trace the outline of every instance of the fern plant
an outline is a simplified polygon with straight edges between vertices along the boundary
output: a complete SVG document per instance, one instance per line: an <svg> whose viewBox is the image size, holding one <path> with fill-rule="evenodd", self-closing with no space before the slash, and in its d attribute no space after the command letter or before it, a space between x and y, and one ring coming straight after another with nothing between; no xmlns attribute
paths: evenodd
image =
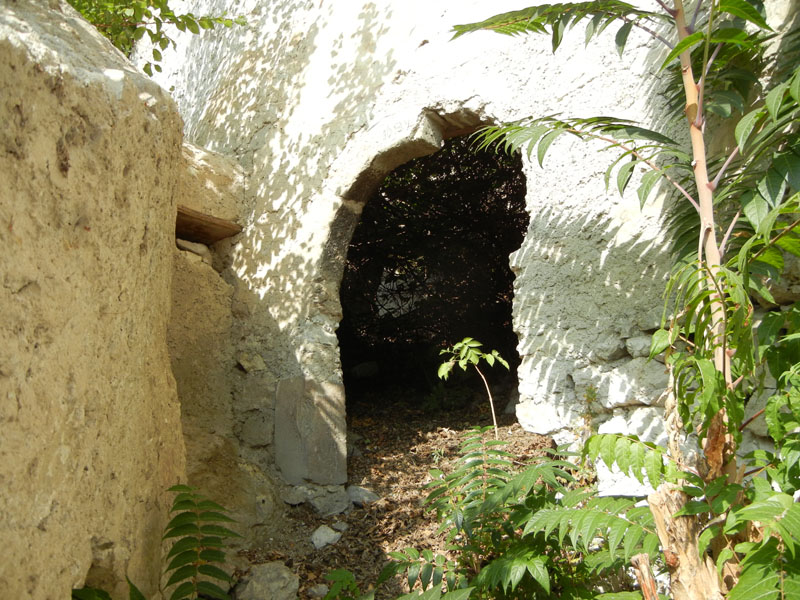
<svg viewBox="0 0 800 600"><path fill-rule="evenodd" d="M224 548L226 539L242 536L219 523L231 523L236 522L227 515L227 509L198 493L195 488L185 485L175 485L167 490L176 493L170 512L173 516L165 528L163 540L174 540L166 558L169 562L165 570L166 574L170 574L166 587L176 586L169 597L170 600L195 600L199 598L213 598L219 600L228 600L229 594L215 582L230 584L230 576L217 565L224 565L226 561ZM72 600L112 600L107 591L90 587L72 590ZM129 600L145 600L144 594L128 579Z"/></svg>
<svg viewBox="0 0 800 600"><path fill-rule="evenodd" d="M657 555L658 539L652 517L646 507L637 506L636 499L592 498L595 489L578 481L575 475L579 468L573 461L578 457L564 451L533 459L530 465L518 465L502 447L506 442L485 439L489 428L476 428L463 443L461 455L452 473L433 470L426 503L441 521L440 531L447 535L453 558L411 548L389 554L393 560L381 572L379 583L399 574L405 575L410 589L419 586L421 594L436 590L473 589L472 597L509 599L520 598L625 598L624 593L633 591L633 581L624 572L625 563L638 554Z"/></svg>
<svg viewBox="0 0 800 600"><path fill-rule="evenodd" d="M185 485L175 485L168 490L176 493L170 513L175 515L165 528L164 540L175 539L166 559L171 560L165 569L169 577L166 587L175 586L169 600L194 600L202 595L221 600L227 599L229 594L216 583L230 584L230 575L218 566L226 562L224 547L225 540L241 536L220 523L233 523L233 519L228 516L225 508L201 495L192 487Z"/></svg>

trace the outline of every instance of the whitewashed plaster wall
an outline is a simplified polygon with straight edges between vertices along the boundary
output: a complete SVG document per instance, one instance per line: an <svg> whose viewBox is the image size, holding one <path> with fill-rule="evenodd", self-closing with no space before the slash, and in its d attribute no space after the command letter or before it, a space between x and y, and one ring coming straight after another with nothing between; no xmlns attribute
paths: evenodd
<svg viewBox="0 0 800 600"><path fill-rule="evenodd" d="M156 78L174 93L191 141L237 158L246 171L247 226L229 255L241 352L260 354L274 386L254 386L251 396L234 399L275 415L275 457L286 480L341 484L346 476L344 460L344 400L335 329L341 316L338 288L349 239L364 203L390 170L412 158L436 151L446 136L461 134L481 124L556 113L574 116L609 114L654 125L661 118L657 86L642 79L656 72L664 53L646 34L633 30L623 60L615 52L613 27L584 48L582 28L567 34L563 47L554 56L547 36L506 37L483 31L451 41L451 26L530 5L529 1L449 2L442 0L195 1L187 5L194 12L245 16L249 26L179 38L178 49L166 53L164 73ZM523 156L530 224L523 246L510 257L515 281L514 322L521 357L518 417L527 429L567 441L613 417L624 423L629 410L648 406L645 422L659 419L659 395L667 380L660 363L645 361L649 333L659 325L662 292L669 261L662 226L666 210L658 197L641 210L634 193L622 197L604 189L603 173L613 155L561 138L552 146L544 168ZM597 403L586 404L596 390Z"/></svg>

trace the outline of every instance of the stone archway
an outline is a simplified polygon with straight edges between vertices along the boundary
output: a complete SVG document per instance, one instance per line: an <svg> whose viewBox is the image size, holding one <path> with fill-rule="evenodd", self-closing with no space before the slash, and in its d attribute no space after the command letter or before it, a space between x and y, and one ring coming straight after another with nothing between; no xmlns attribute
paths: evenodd
<svg viewBox="0 0 800 600"><path fill-rule="evenodd" d="M300 375L280 380L276 391L274 439L275 460L286 482L297 484L306 481L321 484L339 484L346 482L346 419L345 394L338 343L334 334L342 317L339 293L349 244L366 203L389 173L407 161L437 152L448 138L470 133L491 120L472 111L460 108L441 115L425 109L403 137L392 129L387 141L387 131L374 130L371 139L359 141L358 147L372 153L372 159L363 160L364 151L353 148L340 157L341 171L331 176L331 184L337 192L328 219L328 232L310 284L309 311L293 333L296 353L302 365Z"/></svg>

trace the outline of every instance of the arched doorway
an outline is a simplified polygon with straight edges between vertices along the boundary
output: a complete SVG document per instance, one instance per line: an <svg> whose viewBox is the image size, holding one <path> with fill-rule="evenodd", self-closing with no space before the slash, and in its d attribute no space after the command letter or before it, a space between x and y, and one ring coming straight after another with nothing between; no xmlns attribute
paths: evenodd
<svg viewBox="0 0 800 600"><path fill-rule="evenodd" d="M436 378L440 349L469 336L482 341L486 349L497 349L509 362L512 370L490 369L489 376L497 388L512 393L516 389L517 341L511 322L514 277L509 267L509 255L520 247L530 219L525 210L525 182L520 159L488 151L474 152L467 136L448 139L440 151L408 162L392 171L366 203L350 243L340 293L343 316L338 335L349 412L361 402L403 402L431 408L445 408L469 397L467 379L451 384L462 388L452 394Z"/></svg>

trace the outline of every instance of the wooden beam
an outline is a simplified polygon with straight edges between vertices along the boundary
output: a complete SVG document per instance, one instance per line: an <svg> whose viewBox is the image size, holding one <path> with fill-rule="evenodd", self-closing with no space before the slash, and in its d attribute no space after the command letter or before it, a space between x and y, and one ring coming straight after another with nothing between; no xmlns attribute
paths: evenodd
<svg viewBox="0 0 800 600"><path fill-rule="evenodd" d="M176 228L176 237L190 241L211 245L222 239L236 235L242 231L242 227L231 221L211 216L189 208L179 205L177 209Z"/></svg>

